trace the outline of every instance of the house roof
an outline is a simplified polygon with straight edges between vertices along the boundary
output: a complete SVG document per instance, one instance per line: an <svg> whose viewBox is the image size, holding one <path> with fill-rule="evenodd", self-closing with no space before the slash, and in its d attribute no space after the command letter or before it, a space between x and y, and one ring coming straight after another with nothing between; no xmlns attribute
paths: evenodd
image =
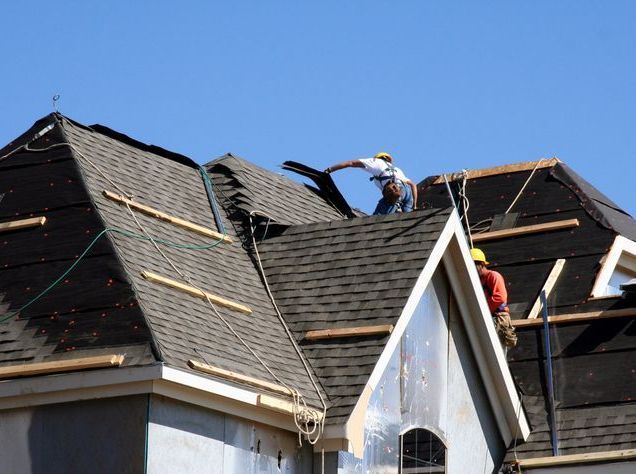
<svg viewBox="0 0 636 474"><path fill-rule="evenodd" d="M517 319L525 318L557 259L565 259L564 267L548 299L549 315L556 315L635 307L633 299L621 298L594 299L590 297L597 273L617 235L633 239L636 235L636 221L562 162L556 159L469 172L464 190L469 202L468 215L473 237L490 229L491 222L501 216L519 196L511 211L518 214L514 227L578 218L578 227L479 242L474 245L483 249L493 265L506 279L512 316ZM636 431L633 426L636 392L633 369L636 341L632 338L635 315L617 319L589 320L551 326L550 332L556 393L555 398L558 440L561 454L609 451L636 447ZM517 327L519 342L508 354L509 365L523 398L524 407L531 423L532 431L526 443L521 443L508 451L507 460L548 456L552 454L547 411L548 390L545 375L545 355L542 326ZM436 207L451 202L443 178L432 177L419 184L420 207ZM461 174L448 176L450 188L457 200L462 181Z"/></svg>
<svg viewBox="0 0 636 474"><path fill-rule="evenodd" d="M278 383L225 325L205 301L150 282L140 275L143 270L182 281L177 271L187 274L190 284L251 308L253 313L248 315L218 306L219 313L280 378L283 382L299 389L311 405L319 406L317 395L306 371L290 340L283 336L284 330L262 285L258 272L237 238L231 221L222 213L227 233L236 240L232 245L222 244L206 250L160 247L178 271L158 252L151 242L109 232L102 245L111 245L109 266L102 270L108 273L102 280L113 279L134 296L137 324L121 327L123 321L115 320L118 331L106 346L117 347L138 331L143 331L145 343L154 345L156 359L187 371L187 360L193 359L267 381ZM77 170L76 185L84 194L83 201L77 201L69 194L57 195L67 206L90 205L96 217L95 229L89 229L91 237L106 227L143 234L126 207L103 196L103 190L134 196L135 201L197 224L214 228L214 219L201 176L195 164L185 157L137 142L104 127L85 127L57 114L46 119L55 125L55 135L47 135L48 142L70 143L50 151ZM135 213L135 217L148 234L168 241L190 245L209 245L211 239L140 213ZM68 252L75 257L85 246L87 241L82 227L64 241ZM65 287L55 287L49 296L64 295L67 301L76 299L75 295L91 291L92 279L80 279L72 299L61 293ZM47 163L40 172L31 174L33 181L46 181L52 170L50 153L37 155ZM61 350L57 339L49 352L28 360L35 361L55 356ZM85 320L76 310L75 324L95 329L95 320ZM22 166L24 156L16 153L2 165ZM34 288L44 287L53 278L34 279L28 278ZM49 322L56 334L66 328L70 316L56 324ZM20 317L29 321L35 316L35 305L21 313ZM88 258L77 269L94 269L99 263ZM55 222L53 211L46 203L39 204L51 222ZM17 339L27 342L40 336L23 331ZM23 323L13 321L11 334ZM82 216L75 221L81 226L86 225ZM72 222L64 222L69 231L74 228ZM148 358L134 362L150 363ZM45 299L40 306L49 308ZM86 348L96 348L88 341ZM65 266L57 264L56 272ZM22 180L26 190L28 181Z"/></svg>
<svg viewBox="0 0 636 474"><path fill-rule="evenodd" d="M47 294L0 326L7 343L0 364L43 361L72 356L77 352L125 351L127 365L150 365L160 363L186 371L191 359L269 382L287 384L300 390L311 406L319 406L319 394L329 402L328 423L342 423L351 412L388 340L383 335L309 342L303 337L306 330L328 328L331 323L346 327L396 323L446 223L451 219L453 235L458 231L457 217L448 210L427 210L401 215L345 219L317 189L295 182L228 155L207 165L220 201L220 218L233 244L211 245L210 239L160 218L135 211L103 194L105 190L132 200L132 205L146 205L176 218L215 230L215 219L198 165L185 156L139 142L100 125L87 127L54 113L34 125L32 129L3 151L3 156L42 129L47 132L30 145L40 151L21 149L0 164L5 185L13 195L5 199L7 216L41 214L49 219L47 225L34 231L9 233L3 258L21 272L13 287L7 272L5 304L17 309L32 298L32 288L45 288L76 259L97 235L102 235L61 285L52 285ZM217 305L215 312L208 302L145 279L141 272L151 272L251 308L249 315ZM249 217L254 210L260 212L255 222L260 254L273 294L311 366L309 374L287 334L259 273ZM263 360L279 377L271 376L258 360ZM504 363L496 364L499 375L507 375ZM310 376L318 376L318 394ZM20 183L20 196L10 183ZM258 355L249 353L242 340Z"/></svg>
<svg viewBox="0 0 636 474"><path fill-rule="evenodd" d="M353 408L384 348L389 335L311 340L304 339L305 332L313 330L380 325L394 325L399 317L432 249L449 217L450 210L422 211L401 215L367 217L289 227L279 236L267 239L258 245L267 278L278 305L322 383L332 403L328 416L331 423L345 421Z"/></svg>

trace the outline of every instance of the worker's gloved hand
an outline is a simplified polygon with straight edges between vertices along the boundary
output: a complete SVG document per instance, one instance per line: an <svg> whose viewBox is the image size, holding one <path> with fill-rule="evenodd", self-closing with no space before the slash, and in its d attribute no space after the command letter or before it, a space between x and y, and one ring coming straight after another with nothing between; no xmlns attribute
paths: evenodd
<svg viewBox="0 0 636 474"><path fill-rule="evenodd" d="M329 174L332 172L331 168L329 167L325 169L324 172L324 173Z"/></svg>

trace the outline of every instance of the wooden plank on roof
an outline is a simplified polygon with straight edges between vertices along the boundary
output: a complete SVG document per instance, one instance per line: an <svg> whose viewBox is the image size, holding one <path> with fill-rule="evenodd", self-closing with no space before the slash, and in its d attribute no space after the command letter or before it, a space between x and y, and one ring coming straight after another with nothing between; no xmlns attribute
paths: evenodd
<svg viewBox="0 0 636 474"><path fill-rule="evenodd" d="M207 227L196 224L181 218L170 215L149 206L144 205L118 194L104 190L103 195L109 199L119 203L128 205L132 209L147 215L161 220L191 231L226 243L233 243L232 239L228 236L215 231Z"/></svg>
<svg viewBox="0 0 636 474"><path fill-rule="evenodd" d="M38 216L40 217L36 217L5 222L0 223L0 232L5 232L28 228L43 226L46 222L47 218L43 216Z"/></svg>
<svg viewBox="0 0 636 474"><path fill-rule="evenodd" d="M393 325L375 325L373 326L368 326L344 328L326 329L309 331L305 333L304 339L311 340L315 340L342 337L359 337L383 334L390 334L393 329Z"/></svg>
<svg viewBox="0 0 636 474"><path fill-rule="evenodd" d="M510 173L526 171L537 169L550 168L561 162L558 158L550 158L541 160L511 164L488 168L467 171L467 179L473 179L496 175L506 174ZM444 184L444 176L442 175L435 180L432 184ZM449 180L451 175L459 173L445 174Z"/></svg>
<svg viewBox="0 0 636 474"><path fill-rule="evenodd" d="M257 406L281 413L293 416L295 413L294 406L292 402L275 397L259 394L257 397ZM308 410L312 411L316 418L316 422L322 420L323 414L323 410L317 408L307 407Z"/></svg>
<svg viewBox="0 0 636 474"><path fill-rule="evenodd" d="M188 364L192 369L229 380L236 382L243 383L260 388L275 392L283 395L292 396L293 394L289 388L283 386L231 371L223 369L193 360L189 360Z"/></svg>
<svg viewBox="0 0 636 474"><path fill-rule="evenodd" d="M252 310L248 307L243 305L191 286L187 285L175 280L147 271L142 271L141 274L146 280L174 289L201 299L208 300L208 299L213 303L247 314L251 314Z"/></svg>
<svg viewBox="0 0 636 474"><path fill-rule="evenodd" d="M539 292L539 295L535 301L527 317L529 319L534 319L538 316L540 311L542 308L541 293L545 290L546 301L555 285L557 280L560 275L565 263L565 259L557 259L546 280L543 286Z"/></svg>
<svg viewBox="0 0 636 474"><path fill-rule="evenodd" d="M623 317L636 316L636 308L626 308L622 309L587 312L566 314L551 316L547 317L550 324L554 324L578 322L590 322L595 320L617 318ZM540 317L535 319L522 319L512 320L512 324L517 327L539 326L543 324L543 320Z"/></svg>
<svg viewBox="0 0 636 474"><path fill-rule="evenodd" d="M472 239L474 243L505 238L513 237L538 233L548 232L576 227L580 224L578 219L566 219L568 220L563 220L513 228L481 233L472 235Z"/></svg>
<svg viewBox="0 0 636 474"><path fill-rule="evenodd" d="M78 370L100 368L120 366L123 363L125 356L120 354L111 354L73 359L68 359L39 363L15 365L0 367L0 378L22 377L55 373L66 372Z"/></svg>
<svg viewBox="0 0 636 474"><path fill-rule="evenodd" d="M518 460L514 463L525 468L534 468L563 465L579 464L611 461L613 462L636 458L636 449L621 450L590 453L584 453L536 458Z"/></svg>

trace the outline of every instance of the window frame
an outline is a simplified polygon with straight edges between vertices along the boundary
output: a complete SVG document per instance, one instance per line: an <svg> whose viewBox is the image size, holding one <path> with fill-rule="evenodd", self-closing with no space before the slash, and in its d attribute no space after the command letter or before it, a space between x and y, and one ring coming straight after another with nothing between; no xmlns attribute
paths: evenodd
<svg viewBox="0 0 636 474"><path fill-rule="evenodd" d="M398 474L417 474L420 472L432 472L447 473L448 459L448 443L442 434L436 429L430 426L420 427L422 426L416 426L402 431L399 436L399 457ZM437 471L419 471L419 469L427 469L425 468L403 468L403 441L406 434L416 430L421 430L431 434L444 446L444 469Z"/></svg>
<svg viewBox="0 0 636 474"><path fill-rule="evenodd" d="M620 295L607 295L606 291L612 276L618 267L621 271L632 272L636 278L636 242L619 235L617 235L609 251L602 259L602 265L596 277L591 293L591 298L595 298L620 297Z"/></svg>

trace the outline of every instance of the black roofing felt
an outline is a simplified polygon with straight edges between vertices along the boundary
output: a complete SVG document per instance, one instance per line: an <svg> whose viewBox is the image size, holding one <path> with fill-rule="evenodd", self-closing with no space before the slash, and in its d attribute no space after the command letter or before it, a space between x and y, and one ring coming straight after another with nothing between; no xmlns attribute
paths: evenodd
<svg viewBox="0 0 636 474"><path fill-rule="evenodd" d="M614 206L611 202L563 164L558 164L551 168L538 169L511 211L519 213L516 227L576 218L581 225L575 228L483 242L476 245L485 252L494 269L502 273L506 279L513 318L524 317L530 309L557 258L566 258L566 264L549 298L550 314L557 314L586 311L598 308L600 303L588 300L602 257L607 253L619 229L623 231L636 230L636 222L621 211L614 210L609 214L599 207L597 199ZM466 193L470 203L468 215L474 234L488 230L489 220L506 211L530 175L531 169L527 171L488 176L467 181ZM421 207L440 207L450 203L446 186L441 184L427 186L420 184L419 197ZM603 307L621 307L621 302L609 299L602 303ZM618 219L617 215L624 216L625 220ZM457 185L452 183L454 191Z"/></svg>
<svg viewBox="0 0 636 474"><path fill-rule="evenodd" d="M395 324L433 247L449 217L450 209L415 212L401 215L367 217L290 227L282 235L264 240L259 247L267 278L278 305L312 365L318 374L333 405L328 414L330 423L343 422L351 411L382 351L388 337L342 338L313 341L303 340L304 333L310 330L386 324Z"/></svg>
<svg viewBox="0 0 636 474"><path fill-rule="evenodd" d="M558 314L633 307L633 300L615 298L590 300L589 296L603 257L608 251L617 233L633 239L636 234L636 222L601 193L562 163L550 168L537 170L512 210L520 214L516 226L520 226L576 218L581 224L576 228L478 243L494 266L506 279L513 317L520 318L527 314L556 260L563 257L567 262L548 300L549 314ZM561 454L636 448L635 408L636 392L636 343L635 316L612 319L556 325L550 329L555 385L555 406ZM508 352L508 362L514 378L523 396L524 409L529 417L532 431L529 440L516 446L516 456L521 459L552 455L546 403L547 391L543 328L539 327L517 328L518 346ZM489 219L505 212L530 175L530 170L467 180L466 192L470 202L468 213L473 232L488 229ZM431 185L430 180L420 185L420 206L438 206L450 202L446 185ZM515 449L510 448L506 460L515 459Z"/></svg>
<svg viewBox="0 0 636 474"><path fill-rule="evenodd" d="M21 362L37 362L68 357L78 357L79 352L103 353L126 352L125 364L152 363L151 336L130 283L108 238L102 236L74 270L39 300L33 300L67 269L84 249L104 230L104 224L92 202L70 149L66 146L49 147L54 144L67 142L56 117L52 115L37 122L16 144L23 143L47 125L54 124L55 128L28 146L32 151L21 150L0 163L0 222L43 216L47 218L45 226L2 233L0 237L0 290L3 294L0 319L9 318L0 325L0 364L9 365ZM32 301L30 305L16 315L16 311Z"/></svg>

